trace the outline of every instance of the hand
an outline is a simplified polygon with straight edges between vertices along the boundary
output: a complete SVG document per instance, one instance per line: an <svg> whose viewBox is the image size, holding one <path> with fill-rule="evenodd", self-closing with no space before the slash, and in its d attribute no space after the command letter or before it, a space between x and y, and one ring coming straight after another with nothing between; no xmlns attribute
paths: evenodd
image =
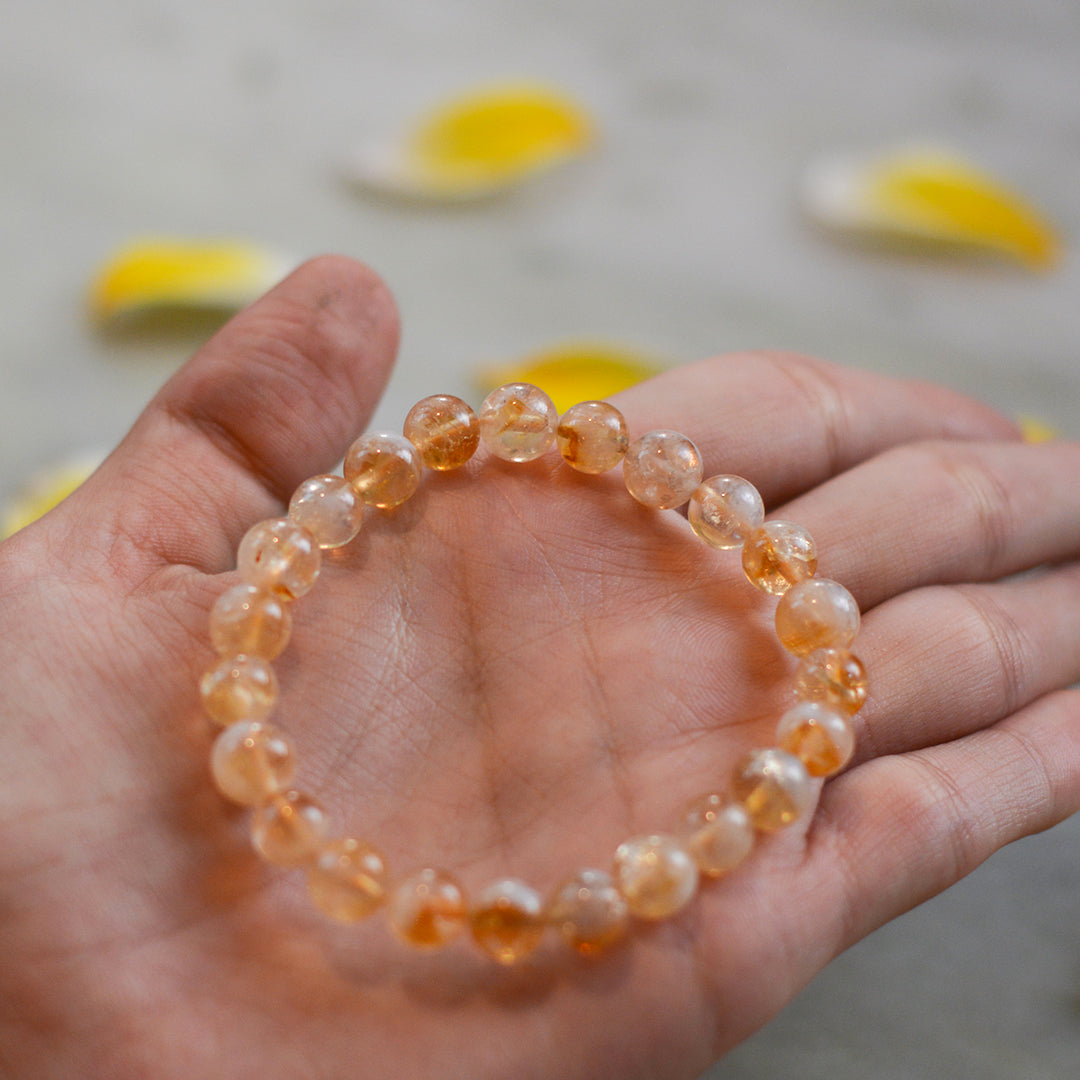
<svg viewBox="0 0 1080 1080"><path fill-rule="evenodd" d="M666 923L636 923L628 941L592 962L553 944L520 968L501 970L463 942L431 955L395 943L378 916L356 927L330 925L307 902L302 875L260 865L246 839L248 817L213 792L205 763L213 732L199 712L196 681L213 660L206 629L209 606L233 580L236 542L254 521L276 514L301 480L331 467L368 419L389 373L398 333L393 303L377 279L345 259L312 261L229 325L168 383L102 469L56 511L0 546L0 693L4 730L0 823L0 1068L7 1078L545 1077L691 1077L769 1018L841 949L960 878L1003 844L1057 822L1080 807L1080 698L1068 686L1080 676L1080 504L1076 445L1023 446L1008 421L955 394L789 356L737 355L677 369L616 399L634 432L669 426L695 439L711 473L738 472L760 487L770 511L805 525L818 542L821 574L845 583L865 613L856 649L871 673L871 700L857 716L856 760L824 788L813 819L758 842L747 862ZM705 548L675 512L653 513L632 502L616 474L584 478L549 458L514 467L481 452L460 474L427 475L417 497L392 513L370 512L357 542L327 562L316 590L297 604L293 643L276 665L284 692L275 718L300 748L301 785L334 810L336 826L379 845L394 871L444 865L474 890L501 876L519 876L545 891L579 866L605 867L622 838L669 827L687 799L720 787L744 751L771 743L792 667L771 633L772 603L743 581L736 554Z"/></svg>

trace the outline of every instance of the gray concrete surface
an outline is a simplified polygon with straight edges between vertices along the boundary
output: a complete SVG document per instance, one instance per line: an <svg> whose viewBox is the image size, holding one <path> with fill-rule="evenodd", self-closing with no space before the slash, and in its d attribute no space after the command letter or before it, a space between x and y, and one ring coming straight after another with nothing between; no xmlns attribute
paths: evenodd
<svg viewBox="0 0 1080 1080"><path fill-rule="evenodd" d="M0 492L30 469L87 445L111 445L199 335L100 335L87 324L82 300L89 275L116 243L143 233L245 236L301 256L334 248L373 262L399 294L406 324L401 362L383 409L388 423L434 386L466 393L474 367L574 335L616 337L678 360L745 346L785 346L897 374L929 375L1079 434L1080 263L1072 246L1056 274L1037 278L1008 267L880 255L834 245L804 225L792 200L801 166L816 153L932 137L961 149L1029 194L1072 239L1080 233L1080 9L1073 0L913 0L771 0L737 4L706 0L496 0L360 2L356 0L10 1L0 44ZM1075 820L999 855L963 885L876 935L838 961L775 1021L709 1073L713 1077L1048 1080L1080 1074L1080 823ZM581 97L599 117L604 141L593 157L497 204L453 211L413 209L361 199L338 178L341 160L441 94L483 80L520 75L552 80Z"/></svg>

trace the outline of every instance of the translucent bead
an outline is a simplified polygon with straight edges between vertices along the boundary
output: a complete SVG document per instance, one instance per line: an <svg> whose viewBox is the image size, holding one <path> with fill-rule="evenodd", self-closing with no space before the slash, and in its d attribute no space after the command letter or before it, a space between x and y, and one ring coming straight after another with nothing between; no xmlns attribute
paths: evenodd
<svg viewBox="0 0 1080 1080"><path fill-rule="evenodd" d="M257 806L288 788L294 777L294 757L291 745L282 732L270 725L257 722L242 721L225 728L217 737L212 748L210 761L213 780L218 790L227 798L242 805Z"/></svg>
<svg viewBox="0 0 1080 1080"><path fill-rule="evenodd" d="M362 435L348 448L344 463L344 475L365 503L382 508L393 508L403 503L414 494L420 483L422 465L419 453L413 443L402 435L375 432Z"/></svg>
<svg viewBox="0 0 1080 1080"><path fill-rule="evenodd" d="M341 476L322 474L306 479L296 490L290 500L288 512L289 518L312 535L320 548L329 549L340 547L350 542L360 530L364 513L364 504L351 484Z"/></svg>
<svg viewBox="0 0 1080 1080"><path fill-rule="evenodd" d="M237 559L238 569L244 581L258 587L282 593L291 598L299 597L310 590L318 576L321 564L321 553L313 535L288 518L276 518L260 522L251 527L240 542Z"/></svg>
<svg viewBox="0 0 1080 1080"><path fill-rule="evenodd" d="M732 786L733 795L745 808L754 827L770 833L793 823L805 814L811 805L814 792L813 783L802 760L783 750L772 748L752 752L735 769Z"/></svg>
<svg viewBox="0 0 1080 1080"><path fill-rule="evenodd" d="M515 879L503 879L487 887L475 899L471 915L472 933L479 946L501 964L510 965L530 953L539 945L546 925L541 897L534 889Z"/></svg>
<svg viewBox="0 0 1080 1080"><path fill-rule="evenodd" d="M868 681L865 668L861 661L845 648L825 648L816 650L801 659L795 671L794 682L796 695L804 700L821 701L850 715L855 713L864 705L868 692Z"/></svg>
<svg viewBox="0 0 1080 1080"><path fill-rule="evenodd" d="M384 859L378 849L352 838L345 838L330 842L321 848L308 871L308 889L315 906L325 914L341 922L355 922L371 914L383 902L387 888L387 873Z"/></svg>
<svg viewBox="0 0 1080 1080"><path fill-rule="evenodd" d="M291 632L291 615L286 603L280 596L247 583L241 583L223 593L212 607L209 620L209 631L213 646L220 655L230 657L245 655L271 660L278 656L287 645Z"/></svg>
<svg viewBox="0 0 1080 1080"><path fill-rule="evenodd" d="M316 857L324 842L329 828L329 820L325 810L315 799L292 789L278 795L255 810L252 821L252 838L255 849L265 860L275 865L286 867L300 866L309 863Z"/></svg>
<svg viewBox="0 0 1080 1080"><path fill-rule="evenodd" d="M577 470L589 474L599 474L607 471L619 464L628 449L629 441L625 419L616 407L601 401L585 401L571 407L559 420L556 432L558 448L565 461Z"/></svg>
<svg viewBox="0 0 1080 1080"><path fill-rule="evenodd" d="M799 703L787 711L780 719L777 731L777 745L800 759L813 777L826 777L838 771L851 759L854 748L854 731L848 715L824 703L807 701Z"/></svg>
<svg viewBox="0 0 1080 1080"><path fill-rule="evenodd" d="M599 870L583 869L556 887L549 906L548 920L558 931L566 942L581 954L592 956L613 944L625 935L629 921L629 907L608 873Z"/></svg>
<svg viewBox="0 0 1080 1080"><path fill-rule="evenodd" d="M199 686L200 695L206 710L211 719L224 726L243 720L256 721L265 719L272 711L278 698L279 686L274 670L268 662L258 657L242 655L221 660L202 675Z"/></svg>
<svg viewBox="0 0 1080 1080"><path fill-rule="evenodd" d="M693 896L698 882L698 867L690 854L674 837L663 835L646 835L627 840L616 849L614 864L614 878L632 913L645 919L659 919L673 914L685 906Z"/></svg>
<svg viewBox="0 0 1080 1080"><path fill-rule="evenodd" d="M755 832L744 807L718 794L712 793L701 796L690 803L684 812L679 824L678 835L702 873L710 877L720 877L733 869L751 852Z"/></svg>
<svg viewBox="0 0 1080 1080"><path fill-rule="evenodd" d="M549 397L537 387L527 383L510 383L495 389L485 399L479 411L479 419L481 439L489 451L502 459L515 462L533 461L547 451L554 442L558 416L554 405Z"/></svg>
<svg viewBox="0 0 1080 1080"><path fill-rule="evenodd" d="M702 460L694 443L684 435L671 431L658 430L648 432L631 444L623 460L623 475L627 488L636 500L649 507L660 509L674 508L686 502L701 483L703 472Z"/></svg>
<svg viewBox="0 0 1080 1080"><path fill-rule="evenodd" d="M697 535L709 545L722 549L738 547L756 530L761 527L765 513L762 497L755 487L743 478L732 475L718 475L705 480L692 494L688 509L688 520Z"/></svg>
<svg viewBox="0 0 1080 1080"><path fill-rule="evenodd" d="M854 641L860 627L860 614L854 598L842 585L828 579L810 578L791 587L778 603L775 618L777 635L784 648L801 657L823 647L847 647Z"/></svg>
<svg viewBox="0 0 1080 1080"><path fill-rule="evenodd" d="M747 537L742 550L742 564L747 577L757 588L774 595L783 595L793 585L814 575L817 565L816 547L808 531L794 523L783 521L770 521Z"/></svg>
<svg viewBox="0 0 1080 1080"><path fill-rule="evenodd" d="M390 926L401 939L412 945L423 948L432 948L442 946L457 937L466 926L468 914L463 890L453 877L444 872L432 869L424 869L400 882L387 897L387 916Z"/></svg>
<svg viewBox="0 0 1080 1080"><path fill-rule="evenodd" d="M404 435L416 446L425 467L441 471L459 468L471 458L479 445L480 427L477 415L468 403L453 395L435 395L424 398L414 405L407 415L404 424Z"/></svg>

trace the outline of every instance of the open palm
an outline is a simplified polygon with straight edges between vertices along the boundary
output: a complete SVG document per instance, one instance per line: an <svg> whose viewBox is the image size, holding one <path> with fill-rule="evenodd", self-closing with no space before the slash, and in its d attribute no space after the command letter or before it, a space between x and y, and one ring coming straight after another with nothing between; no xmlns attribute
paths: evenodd
<svg viewBox="0 0 1080 1080"><path fill-rule="evenodd" d="M519 968L501 970L461 942L432 955L397 944L377 917L355 927L332 926L310 908L301 875L263 867L246 843L247 817L212 791L205 763L212 732L199 712L195 684L210 660L207 609L231 581L236 542L253 521L276 514L300 480L331 467L370 414L389 372L398 332L392 301L371 273L341 258L312 261L231 324L167 385L105 467L54 513L0 546L0 708L5 730L0 809L0 1067L10 1077L515 1077L690 1077L767 1020L839 950L962 876L1003 843L1052 824L1080 806L1080 706L1069 686L1080 674L1080 499L1072 482L1080 457L1074 445L1023 446L1004 419L951 393L772 354L729 357L681 369L620 396L632 433L669 426L696 440L709 473L738 472L817 539L822 574L844 582L865 611L858 651L872 674L871 700L858 716L855 762L826 786L812 822L759 842L747 862L668 922L636 924L629 941L592 962L551 943ZM337 829L375 842L398 874L427 865L449 868L473 891L502 876L519 876L545 892L578 867L608 867L615 844L636 833L668 829L689 798L724 787L732 765L746 750L772 743L792 667L771 630L773 604L746 583L736 557L698 544L683 517L638 507L615 475L585 478L551 457L513 466L481 453L459 473L427 476L418 495L396 511L370 513L358 540L327 558L316 590L297 604L293 642L276 666L284 689L276 718L301 752L299 783L333 810Z"/></svg>

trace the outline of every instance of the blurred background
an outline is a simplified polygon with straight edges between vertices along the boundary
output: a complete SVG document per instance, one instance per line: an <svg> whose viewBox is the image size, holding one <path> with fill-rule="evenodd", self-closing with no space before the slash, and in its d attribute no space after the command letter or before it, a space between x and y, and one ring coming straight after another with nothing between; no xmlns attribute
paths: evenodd
<svg viewBox="0 0 1080 1080"><path fill-rule="evenodd" d="M458 0L259 0L42 0L9 8L0 42L0 497L13 497L36 470L117 441L158 386L208 334L231 299L222 292L206 311L140 309L138 289L121 315L89 300L118 248L148 235L231 243L258 250L266 274L321 251L341 251L372 263L398 294L405 326L400 365L375 423L395 427L416 398L451 391L478 403L483 372L568 340L601 341L668 364L759 345L794 349L877 370L940 380L1069 435L1079 435L1080 261L1080 9L1074 0L909 0L765 0L738 4L707 0ZM1000 854L962 885L884 930L840 959L774 1022L707 1075L713 1080L759 1077L991 1080L1075 1078L1080 1059L1080 825L1076 820ZM403 139L413 118L472 86L523 79L554 86L588 116L597 136L563 165L493 198L459 201L376 195L359 185L356 162ZM881 150L932 143L971 161L1016 194L963 249L856 242L815 219L805 186L814 164L842 157L858 166ZM1060 256L1034 259L1006 243L1027 222ZM889 206L858 205L864 216L889 218Z"/></svg>

